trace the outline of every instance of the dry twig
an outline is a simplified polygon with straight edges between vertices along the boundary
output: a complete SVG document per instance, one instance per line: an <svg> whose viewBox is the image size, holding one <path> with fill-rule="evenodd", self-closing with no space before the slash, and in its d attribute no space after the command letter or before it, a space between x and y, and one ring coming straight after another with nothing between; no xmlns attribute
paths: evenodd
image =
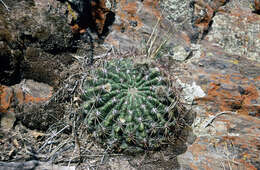
<svg viewBox="0 0 260 170"><path fill-rule="evenodd" d="M8 11L10 11L10 8L5 4L3 0L0 0L0 1L7 10Z"/></svg>
<svg viewBox="0 0 260 170"><path fill-rule="evenodd" d="M69 125L66 126L56 133L52 135L52 136L48 138L44 144L37 152L40 152L49 142L51 140L60 133L69 127Z"/></svg>

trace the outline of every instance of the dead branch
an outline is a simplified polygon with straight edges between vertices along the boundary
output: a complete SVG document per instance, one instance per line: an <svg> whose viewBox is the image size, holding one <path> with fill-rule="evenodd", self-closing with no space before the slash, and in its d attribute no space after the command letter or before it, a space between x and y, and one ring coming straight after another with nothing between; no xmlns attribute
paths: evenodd
<svg viewBox="0 0 260 170"><path fill-rule="evenodd" d="M0 1L7 10L8 11L10 11L10 8L5 4L3 0L0 0Z"/></svg>

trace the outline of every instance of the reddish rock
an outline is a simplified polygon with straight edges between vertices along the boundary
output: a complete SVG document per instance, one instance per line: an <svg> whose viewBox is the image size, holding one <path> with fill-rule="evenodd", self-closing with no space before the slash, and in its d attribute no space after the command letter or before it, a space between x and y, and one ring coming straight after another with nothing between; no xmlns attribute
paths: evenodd
<svg viewBox="0 0 260 170"><path fill-rule="evenodd" d="M259 158L260 160L259 151L260 142L259 139L260 135L259 131L260 125L260 120L253 118L249 116L235 115L231 115L227 114L219 117L212 123L213 126L207 128L203 131L195 133L198 137L192 145L188 146L187 152L179 156L180 163L183 166L188 164L192 169L200 169L206 166L210 169L252 169L256 170L259 166Z"/></svg>
<svg viewBox="0 0 260 170"><path fill-rule="evenodd" d="M169 41L161 57L163 69L167 69L174 76L176 76L183 86L185 92L189 93L194 93L195 89L205 95L195 99L195 106L193 106L197 114L192 126L193 132L198 136L193 143L189 143L187 150L182 154L177 155L177 160L180 165L180 169L258 169L260 164L259 150L260 144L260 110L259 106L260 102L260 72L258 42L259 32L256 31L259 26L259 16L251 11L250 6L248 1L233 0L234 1L218 0L209 1L196 0L194 6L195 24L200 28L202 32L208 30L209 32L199 44L192 44L191 36L192 30L187 29L175 30L173 24L161 16L161 10L158 4L159 1L146 0L142 1L123 0L121 1L117 0L117 7L115 10L117 17L112 31L108 36L105 42L123 53L132 52L136 49L143 50L145 46L141 43L148 40L158 20L160 20L155 34L159 36L155 43L160 43L169 36ZM24 103L47 100L52 91L50 87L32 89L35 86L29 86L26 81L26 87L22 84L12 87L4 87L0 88L1 94L1 111L9 111L12 107L13 101L17 101L18 104L23 105ZM43 114L47 112L56 113L62 113L62 106L55 110L56 106L48 111L41 107L41 112L27 109L35 113L26 115L24 120L29 126L34 128L42 122ZM192 53L186 57L184 62L178 62L170 60L176 51L171 51L174 46L180 46L183 52L192 49ZM93 3L93 9L95 5L97 13L92 13L96 23L100 23L100 29L104 23L104 14L101 9L105 6L103 0L100 7ZM31 120L40 120L32 125ZM224 112L229 111L224 114L217 116L219 112ZM54 119L46 116L45 120ZM41 91L45 91L43 95L39 95ZM46 129L48 125L40 125ZM185 55L181 51L178 55ZM192 99L197 96L192 94ZM216 116L212 121L211 116ZM210 25L212 29L208 29ZM209 24L214 21L212 25Z"/></svg>
<svg viewBox="0 0 260 170"><path fill-rule="evenodd" d="M193 124L193 129L198 138L190 145L185 153L178 156L178 160L181 168L200 169L257 169L260 164L259 150L260 142L260 121L260 85L259 80L260 66L258 62L259 50L258 52L256 45L259 39L250 37L258 37L257 33L253 32L249 36L253 43L246 43L241 47L239 41L230 41L225 39L228 35L222 36L221 30L227 33L227 28L231 28L230 35L236 34L238 29L245 33L258 27L259 18L256 14L250 13L249 2L218 0L210 1L196 0L194 6L194 16L195 18L194 25L200 28L201 32L210 31L198 45L191 44L190 30L175 31L169 42L177 44L182 47L188 47L193 49L193 53L187 62L178 64L174 63L170 63L167 59L162 60L165 67L181 81L184 89L188 87L193 88L200 88L205 92L205 96L195 99L196 105L194 109L198 111L197 116ZM154 27L160 17L161 9L156 6L157 1L131 1L123 0L118 3L116 16L119 17L113 26L113 30L107 37L106 42L122 52L126 52L133 48L143 49L143 47L140 42L151 34ZM167 28L171 28L171 24L165 18L161 18L161 22L158 24L157 33L160 37L165 38L167 33ZM206 127L202 126L212 117L223 111L231 111L226 114L217 117ZM209 29L213 20L217 18L224 13L225 16L217 22L213 22L214 25ZM242 54L242 50L246 48L251 50ZM136 21L137 25L132 26L130 21ZM238 22L241 18L244 22ZM167 53L172 49L169 47ZM194 90L185 90L192 92Z"/></svg>
<svg viewBox="0 0 260 170"><path fill-rule="evenodd" d="M158 47L169 35L170 37L166 46L169 46L169 48L173 48L181 43L186 44L183 46L189 46L185 43L190 43L190 38L186 35L188 34L181 31L177 32L174 27L169 21L162 17L161 8L160 10L159 1L155 0L155 1L150 0L138 1L124 0L120 1L118 0L116 6L115 13L116 11L116 19L112 27L112 31L108 35L105 40L106 43L111 44L118 50L127 51L144 51L146 45L151 45L146 43L153 31L153 29L156 29L155 36L157 36L157 40L154 45ZM186 41L182 42L178 41L178 37L184 37L188 39L180 39Z"/></svg>
<svg viewBox="0 0 260 170"><path fill-rule="evenodd" d="M207 30L208 30L209 26L209 25L211 22L215 12L218 12L216 11L228 1L226 0L213 0L212 2L208 2L204 0L196 0L194 6L194 17L196 18L194 22L195 26L197 26L202 32L202 33Z"/></svg>
<svg viewBox="0 0 260 170"><path fill-rule="evenodd" d="M258 110L259 107L253 103L258 103L259 101L258 83L256 83L259 77L255 73L259 71L258 66L246 58L242 58L225 52L206 41L202 44L204 48L201 52L201 59L194 62L199 63L203 66L193 65L187 66L192 74L194 79L207 93L207 97L205 97L204 101L209 100L216 102L218 105L218 110L230 110L234 109L239 111L239 112L247 115L250 113L255 112L257 117L259 115ZM149 23L155 23L161 16L157 1L151 1L147 0L142 2L132 1L123 0L123 1L118 2L117 15L122 22L115 23L113 32L108 35L107 40L108 43L113 45L118 48L124 46L136 46L140 48L142 47L140 44L142 38L146 37L145 33L152 33L150 32L144 32L144 28L148 28L152 31L153 26ZM226 4L227 0L215 0L209 3L201 0L196 0L194 8L194 16L199 15L201 9L207 12L205 15L208 19L203 28L208 29L209 23L213 18L213 13L220 12L218 11L220 7ZM181 32L180 34L176 33L170 41L190 47L190 40L186 32ZM170 24L162 18L162 20L157 29L163 33L163 30L167 28ZM137 27L132 27L129 23L130 20L138 21ZM247 20L254 23L253 19L255 14L248 15L247 14ZM243 73L242 75L239 70L241 66ZM149 15L144 11L152 11ZM118 31L122 30L124 26L124 33ZM173 38L179 38L177 42ZM161 38L165 34L160 34ZM205 77L202 82L201 77ZM259 53L255 52L255 56ZM241 10L241 15L244 13ZM237 29L234 25L234 30ZM209 35L205 38L208 39ZM255 22L258 22L256 18ZM202 22L196 22L199 24ZM179 42L185 42L184 44ZM244 68L250 68L248 70Z"/></svg>
<svg viewBox="0 0 260 170"><path fill-rule="evenodd" d="M53 91L52 87L42 83L38 83L31 80L25 80L21 83L10 87L1 85L0 88L0 111L5 113L9 111L13 111L15 107L30 103L34 103L34 104L43 102L48 100L52 95Z"/></svg>
<svg viewBox="0 0 260 170"><path fill-rule="evenodd" d="M260 135L259 131L260 125L260 106L259 75L254 73L259 73L260 69L257 63L253 62L249 59L230 55L226 53L220 48L215 46L211 46L209 42L204 41L202 45L203 47L199 52L200 56L192 59L188 62L182 65L183 71L176 73L181 80L188 83L194 81L201 87L206 94L205 97L195 98L196 107L199 111L193 125L197 138L184 154L179 156L180 164L191 167L193 169L198 169L205 167L212 169L232 168L233 169L257 169L260 157L259 156ZM228 113L217 117L206 128L202 125L212 116L224 111L232 111L233 113ZM234 62L235 59L239 61Z"/></svg>
<svg viewBox="0 0 260 170"><path fill-rule="evenodd" d="M205 3L203 2L205 1L196 1L194 5L194 14L197 19L196 19L194 23L202 32L208 29L210 21L211 21L214 13L215 12L209 4Z"/></svg>
<svg viewBox="0 0 260 170"><path fill-rule="evenodd" d="M7 111L10 106L12 97L12 90L6 86L1 85L0 88L0 112L6 113Z"/></svg>
<svg viewBox="0 0 260 170"><path fill-rule="evenodd" d="M42 103L46 101L51 97L53 92L53 88L48 85L41 83L36 82L32 80L23 80L21 83L10 87L1 85L0 88L0 115L1 119L0 123L2 128L8 130L12 128L16 118L21 119L25 119L27 124L36 124L36 127L40 127L38 128L44 127L48 127L48 122L42 121L44 119L39 119L45 116L43 115L45 114L39 115L38 119L33 119L31 115L27 116L30 113L28 112L31 108L35 112L36 112L36 108L32 106L41 106ZM23 110L24 111L28 114L23 114ZM47 124L43 127L42 124ZM41 122L36 122L39 121Z"/></svg>

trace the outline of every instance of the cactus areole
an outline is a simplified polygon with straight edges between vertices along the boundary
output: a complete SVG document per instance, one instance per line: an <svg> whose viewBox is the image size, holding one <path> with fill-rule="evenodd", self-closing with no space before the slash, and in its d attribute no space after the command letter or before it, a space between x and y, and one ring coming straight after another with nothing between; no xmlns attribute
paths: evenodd
<svg viewBox="0 0 260 170"><path fill-rule="evenodd" d="M90 71L89 77L85 80L84 87L85 92L83 97L84 101L83 109L86 116L85 121L88 131L95 140L100 144L113 151L120 152L134 152L146 150L146 149L151 150L157 149L167 142L170 136L174 136L175 128L178 115L177 110L172 107L174 104L174 96L171 91L168 83L161 75L159 70L155 68L149 68L135 65L131 59L122 59L120 60L114 60L106 62L102 68Z"/></svg>

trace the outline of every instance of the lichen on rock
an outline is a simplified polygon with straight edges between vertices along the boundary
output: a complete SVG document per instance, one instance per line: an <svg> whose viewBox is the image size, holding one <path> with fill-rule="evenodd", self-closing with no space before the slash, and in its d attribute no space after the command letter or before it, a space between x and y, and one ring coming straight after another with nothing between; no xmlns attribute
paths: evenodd
<svg viewBox="0 0 260 170"><path fill-rule="evenodd" d="M90 76L86 79L84 87L85 91L83 109L86 116L85 122L87 126L88 131L97 142L110 149L117 152L134 152L141 151L145 149L158 149L168 141L169 137L174 137L178 131L176 126L180 117L179 110L172 106L177 103L175 100L175 96L169 85L169 83L160 73L159 69L153 68L147 68L147 66L136 66L131 59L123 59L121 60L114 60L106 62L101 69L93 70L90 72Z"/></svg>

